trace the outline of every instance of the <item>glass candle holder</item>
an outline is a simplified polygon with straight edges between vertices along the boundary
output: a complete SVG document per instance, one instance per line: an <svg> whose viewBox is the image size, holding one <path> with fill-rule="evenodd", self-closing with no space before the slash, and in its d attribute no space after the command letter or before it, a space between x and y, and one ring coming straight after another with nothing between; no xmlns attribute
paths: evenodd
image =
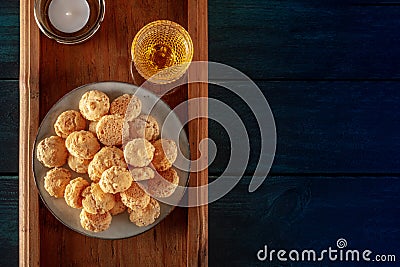
<svg viewBox="0 0 400 267"><path fill-rule="evenodd" d="M139 74L145 79L157 84L166 84L177 80L185 73L193 57L193 44L189 33L181 26L174 22L166 20L159 20L150 23L143 27L136 35L132 43L131 49L132 59L135 67Z"/></svg>
<svg viewBox="0 0 400 267"><path fill-rule="evenodd" d="M34 16L40 30L48 37L55 40L60 43L67 44L75 44L83 42L87 40L95 34L104 18L105 10L105 0L36 0L34 8Z"/></svg>

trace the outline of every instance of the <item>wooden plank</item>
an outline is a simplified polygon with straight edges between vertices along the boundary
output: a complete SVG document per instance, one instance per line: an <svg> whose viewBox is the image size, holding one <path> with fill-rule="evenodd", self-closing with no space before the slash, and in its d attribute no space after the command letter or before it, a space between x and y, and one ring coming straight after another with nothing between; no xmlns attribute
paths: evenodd
<svg viewBox="0 0 400 267"><path fill-rule="evenodd" d="M19 47L18 49L19 39L19 1L11 0L2 0L0 3L0 70L0 79L17 79L18 77Z"/></svg>
<svg viewBox="0 0 400 267"><path fill-rule="evenodd" d="M400 138L398 133L400 124L400 83L396 82L257 82L270 105L275 118L277 133L277 147L275 159L272 168L273 173L400 173ZM247 169L247 173L252 173L256 166L261 145L257 122L244 102L234 95L221 87L210 86L209 93L210 98L221 100L230 106L239 114L247 129L251 146L250 161ZM222 127L210 120L210 137L217 143L218 153L214 162L209 168L210 174L219 174L224 171L230 154L230 145L228 136ZM209 106L210 118L218 118L222 116L218 111L218 107L211 102ZM234 84L244 93L248 90L242 82L233 83L225 82L225 85ZM242 137L231 142L244 142ZM234 170L232 174L237 174L239 170Z"/></svg>
<svg viewBox="0 0 400 267"><path fill-rule="evenodd" d="M210 266L228 265L233 266L265 266L266 263L257 262L256 253L266 243L270 248L297 249L334 247L338 237L346 238L351 248L368 248L375 252L399 254L398 243L400 239L398 228L399 218L394 215L399 213L399 200L400 181L399 177L281 177L269 177L257 191L250 194L247 190L250 178L246 177L225 197L209 206L209 229L210 233L209 246ZM0 239L5 248L0 252L0 266L13 266L17 264L18 252L18 217L16 211L18 207L18 177L0 177ZM210 177L211 183L216 177ZM121 249L116 245L115 249Z"/></svg>
<svg viewBox="0 0 400 267"><path fill-rule="evenodd" d="M35 183L32 174L32 149L38 126L39 98L39 31L37 26L35 25L33 12L34 0L20 0L21 7L20 14L20 74L19 78L20 98L20 113L19 144L19 215L19 263L20 267L25 266L33 267L40 266L40 249L39 209L38 196Z"/></svg>
<svg viewBox="0 0 400 267"><path fill-rule="evenodd" d="M191 151L191 159L198 159L202 157L198 147L202 140L208 138L208 103L206 99L208 96L208 88L207 84L194 83L190 84L191 81L200 80L200 78L207 81L208 69L195 72L189 72L188 99L204 98L195 104L189 104L188 109L189 118L193 117L198 118L188 122L188 130L192 140L190 145ZM202 206L188 208L188 233L187 231L188 240L192 240L187 245L187 266L208 266L208 206L204 205ZM196 0L194 1L189 1L188 12L189 12L188 29L194 44L194 50L198 52L193 56L193 61L208 61L208 23L207 0ZM201 171L193 172L190 173L189 187L199 187L208 183L208 170L206 169ZM208 199L208 192L197 192L196 198L199 202ZM208 161L207 156L194 165L195 170L197 170L198 165ZM207 148L201 152L207 155L208 153Z"/></svg>
<svg viewBox="0 0 400 267"><path fill-rule="evenodd" d="M400 220L395 214L399 214L400 210L399 204L400 177L331 177L303 177L269 177L259 189L253 193L248 193L248 186L250 177L245 177L228 195L216 202L209 205L209 236L210 266L283 266L276 261L272 263L258 261L256 256L258 251L267 245L269 250L313 249L320 251L329 247L336 248L336 241L340 238L346 238L349 249L371 250L374 256L378 254L393 254L398 257L400 250L399 244L400 238L398 227ZM325 260L321 266L334 266L329 260ZM355 266L353 263L344 266Z"/></svg>
<svg viewBox="0 0 400 267"><path fill-rule="evenodd" d="M383 1L308 1L294 0L288 1L272 0L216 0L210 2L209 24L210 28L210 60L227 64L239 69L254 79L399 79L400 57L400 39L397 33L400 25L399 17L400 7L395 2L392 6L387 1L385 5L379 3Z"/></svg>
<svg viewBox="0 0 400 267"><path fill-rule="evenodd" d="M0 129L0 173L18 173L18 138L19 116L19 110L18 103L19 99L18 81L0 81Z"/></svg>
<svg viewBox="0 0 400 267"><path fill-rule="evenodd" d="M0 237L2 248L0 251L0 266L17 266L18 262L18 193L18 176L0 176Z"/></svg>

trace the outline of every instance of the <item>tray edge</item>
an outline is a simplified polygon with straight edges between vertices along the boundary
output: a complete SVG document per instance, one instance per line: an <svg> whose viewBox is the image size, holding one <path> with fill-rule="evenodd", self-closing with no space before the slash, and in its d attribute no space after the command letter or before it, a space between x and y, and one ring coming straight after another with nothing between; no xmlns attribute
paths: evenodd
<svg viewBox="0 0 400 267"><path fill-rule="evenodd" d="M38 115L33 115L39 113L39 56L40 52L39 33L38 29L35 24L33 13L34 0L20 0L20 72L19 76L20 100L20 122L19 145L19 266L40 266L40 246L39 217L31 214L39 214L39 209L38 194L34 182L32 174L31 153L35 136L38 126Z"/></svg>
<svg viewBox="0 0 400 267"><path fill-rule="evenodd" d="M208 266L208 206L202 206L194 208L188 208L187 259L187 266ZM192 61L208 61L208 4L207 0L188 0L188 30L193 40L195 53ZM198 145L201 140L208 138L208 100L200 100L198 105L193 104L188 106L188 112L203 116L204 117L193 120L188 123L189 137L191 148L191 158L196 159L200 157L200 153L198 149ZM196 83L194 84L188 84L188 99L197 98L208 98L208 85L205 83ZM204 170L196 173L191 173L189 182L189 186L198 186L208 184L208 169ZM207 199L208 195L206 191L201 195L196 196L201 199ZM205 75L201 78L207 78L208 73L204 72L199 75ZM208 153L208 151L203 151L203 153ZM188 78L190 82L190 74Z"/></svg>

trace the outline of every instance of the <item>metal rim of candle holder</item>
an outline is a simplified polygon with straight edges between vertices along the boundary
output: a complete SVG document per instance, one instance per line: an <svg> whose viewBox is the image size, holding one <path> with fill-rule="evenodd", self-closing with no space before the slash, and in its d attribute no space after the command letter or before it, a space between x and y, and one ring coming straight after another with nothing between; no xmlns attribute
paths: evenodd
<svg viewBox="0 0 400 267"><path fill-rule="evenodd" d="M74 36L64 37L56 34L50 30L42 23L37 10L40 9L40 4L41 0L35 0L34 7L34 17L37 24L42 33L49 38L54 40L62 44L77 44L82 43L86 41L92 37L99 29L101 24L104 19L105 13L105 0L98 0L99 6L99 14L94 24L89 30L78 36Z"/></svg>

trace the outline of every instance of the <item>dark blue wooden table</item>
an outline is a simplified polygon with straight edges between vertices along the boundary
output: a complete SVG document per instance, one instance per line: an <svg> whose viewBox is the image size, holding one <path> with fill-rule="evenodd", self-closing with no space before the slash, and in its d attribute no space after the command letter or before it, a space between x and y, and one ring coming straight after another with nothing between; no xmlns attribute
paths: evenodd
<svg viewBox="0 0 400 267"><path fill-rule="evenodd" d="M289 0L209 0L209 50L210 60L228 64L244 72L256 82L268 100L275 118L278 136L276 158L268 178L256 192L249 194L247 187L258 160L260 137L255 119L244 102L220 87L210 86L209 96L228 103L242 118L251 137L252 152L246 174L232 192L209 206L209 266L355 266L355 263L337 263L326 261L322 263L264 262L257 261L257 251L267 245L273 249L310 249L321 250L330 246L335 247L338 238L346 238L349 248L369 249L376 254L395 254L400 262L400 32L400 5L399 1ZM0 266L16 266L18 259L18 118L19 2L15 0L0 0L0 238L2 246L0 253ZM230 151L226 131L215 122L209 121L209 136L218 146L217 156L209 169L211 182L223 172ZM375 263L370 266L399 266L394 263Z"/></svg>

